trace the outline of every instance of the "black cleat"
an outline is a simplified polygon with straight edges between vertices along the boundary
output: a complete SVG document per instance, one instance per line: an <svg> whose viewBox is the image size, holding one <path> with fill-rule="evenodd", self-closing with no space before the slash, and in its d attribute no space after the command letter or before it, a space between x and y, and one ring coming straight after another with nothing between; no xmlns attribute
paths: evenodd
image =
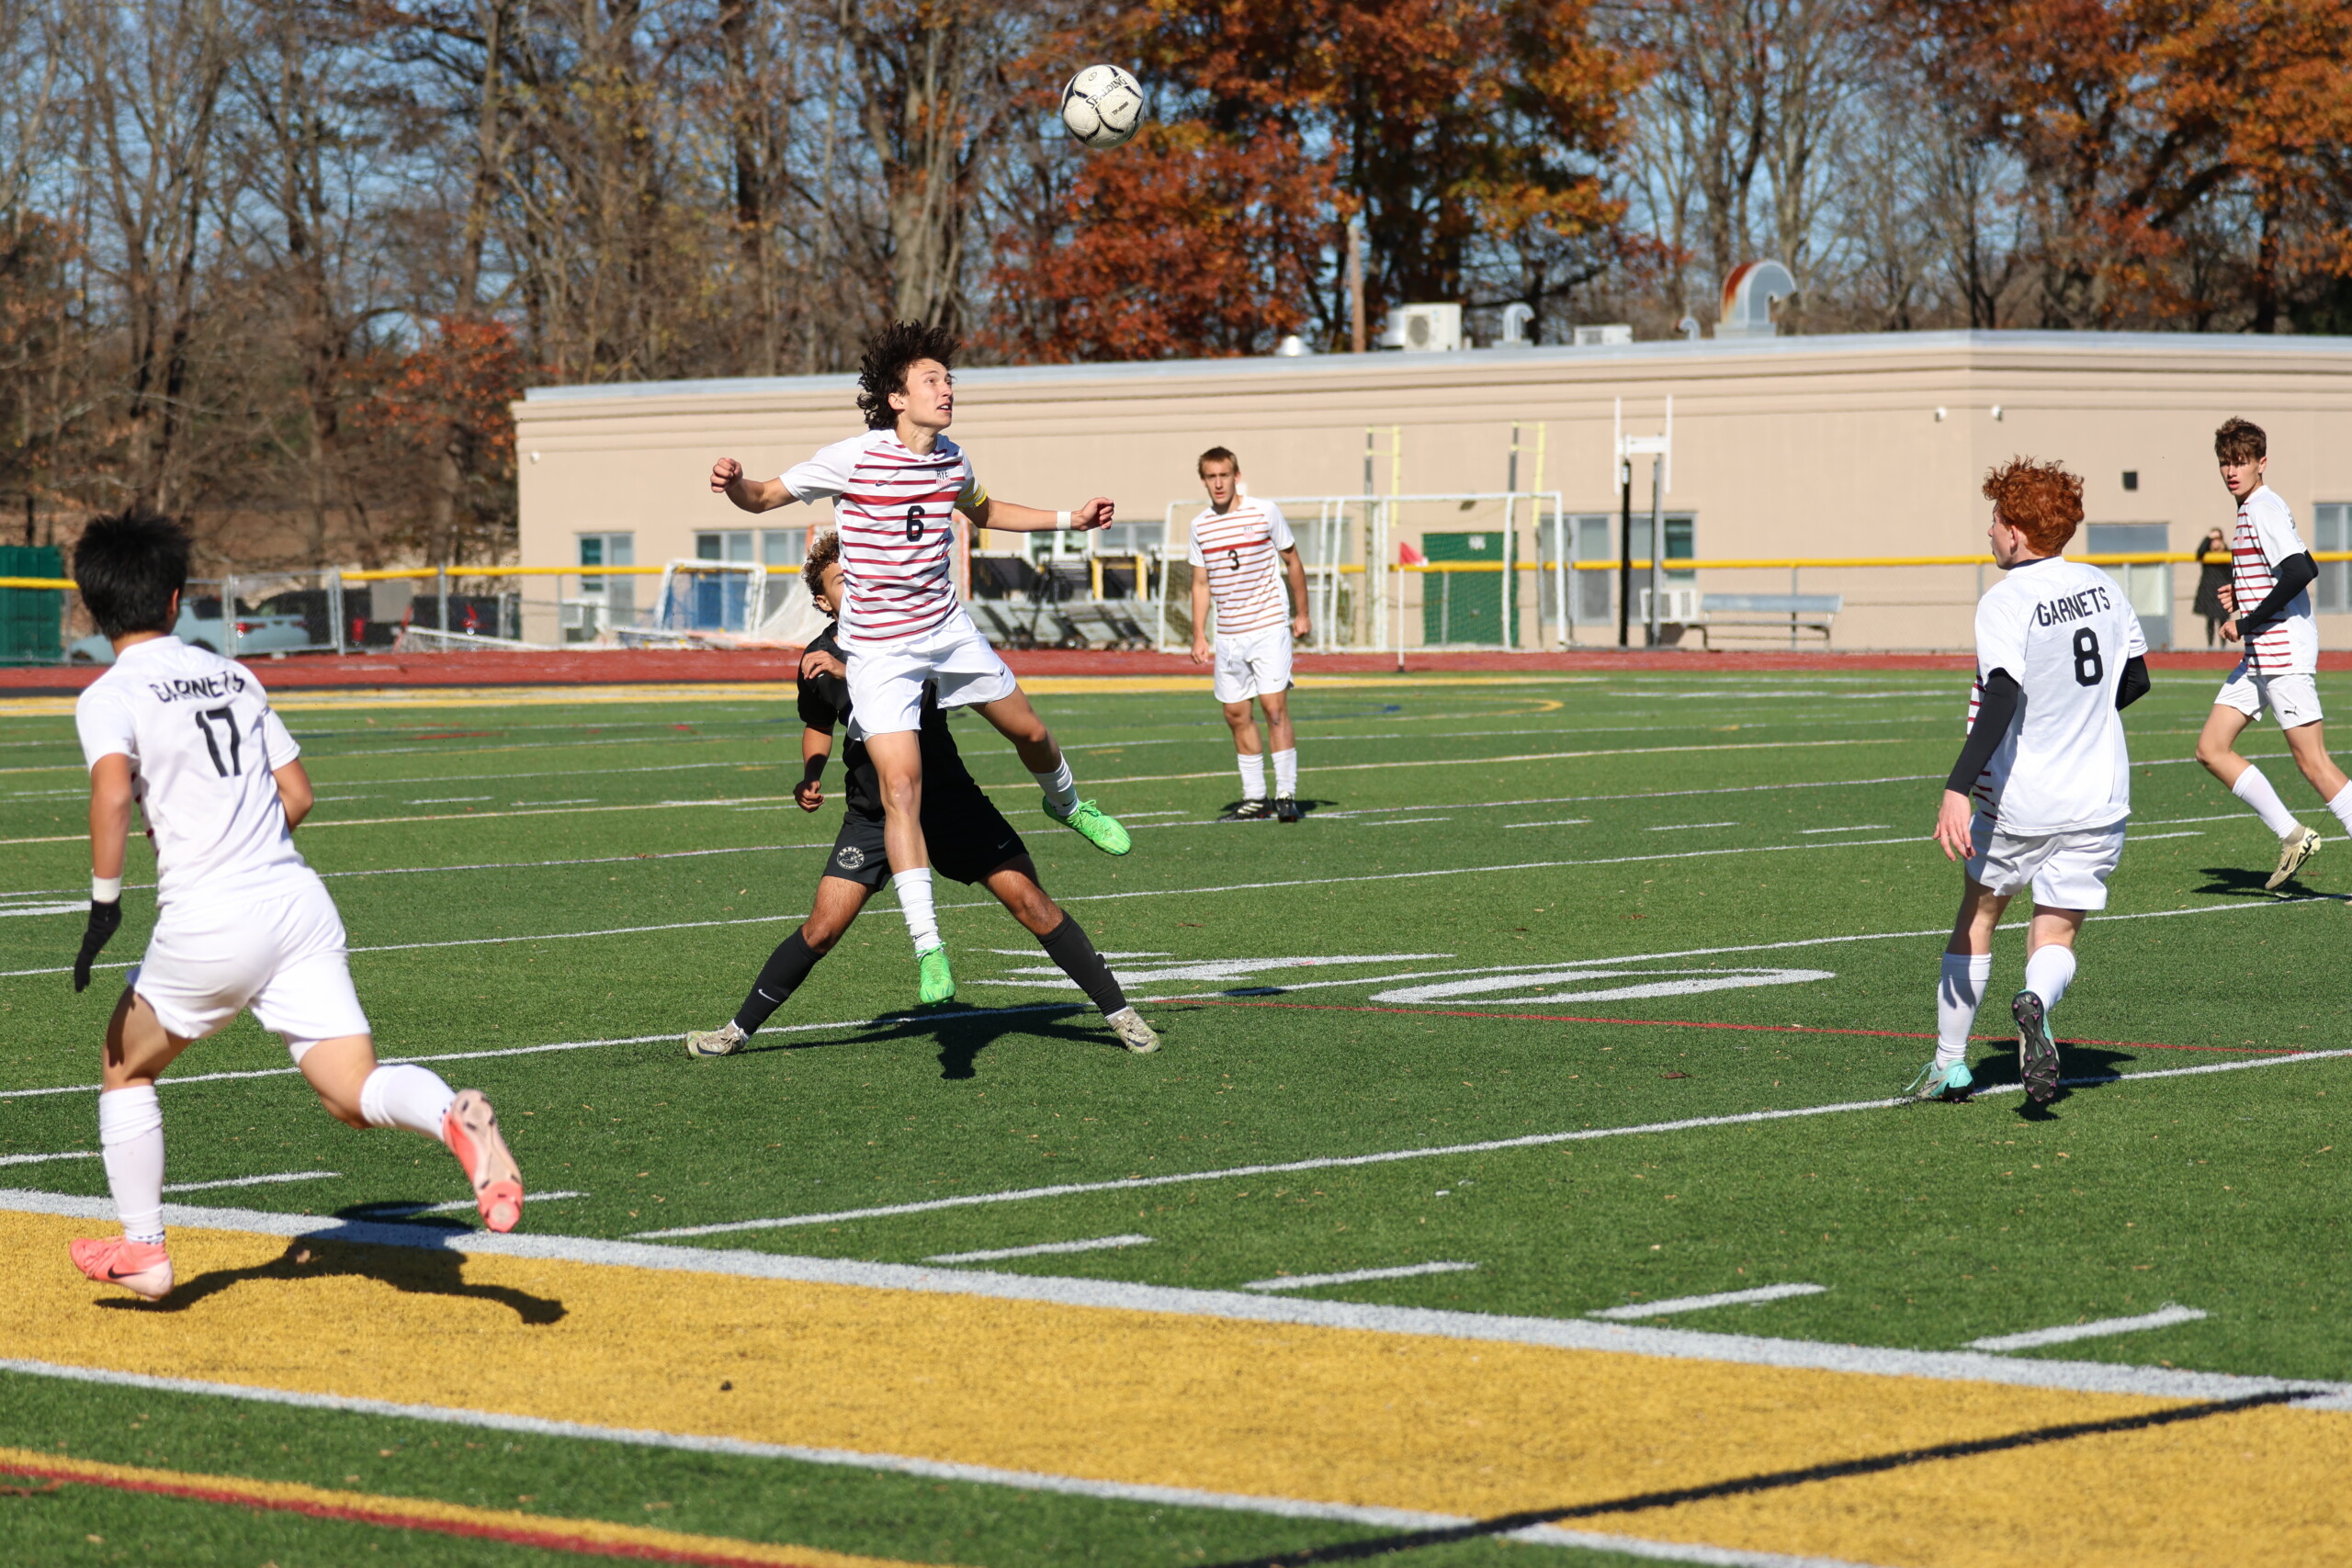
<svg viewBox="0 0 2352 1568"><path fill-rule="evenodd" d="M1303 820L1303 814L1295 798L1291 796L1280 796L1274 802L1274 814L1278 821L1284 823L1296 823Z"/></svg>
<svg viewBox="0 0 2352 1568"><path fill-rule="evenodd" d="M2054 1097L2059 1080L2059 1051L2048 1030L2042 1000L2030 990L2020 990L2012 1000L2012 1013L2018 1031L2020 1072L2028 1099L2037 1104L2048 1104Z"/></svg>
<svg viewBox="0 0 2352 1568"><path fill-rule="evenodd" d="M1219 821L1256 821L1271 819L1275 815L1273 807L1265 799L1245 800L1221 816Z"/></svg>

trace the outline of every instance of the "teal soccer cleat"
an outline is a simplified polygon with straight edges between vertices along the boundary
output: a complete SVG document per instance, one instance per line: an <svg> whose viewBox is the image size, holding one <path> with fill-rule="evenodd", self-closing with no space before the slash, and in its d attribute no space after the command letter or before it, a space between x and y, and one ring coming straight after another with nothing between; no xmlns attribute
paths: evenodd
<svg viewBox="0 0 2352 1568"><path fill-rule="evenodd" d="M1920 1072L1904 1092L1912 1099L1918 1100L1943 1099L1964 1100L1970 1097L1973 1084L1973 1075L1964 1062L1956 1062L1941 1067L1931 1060Z"/></svg>

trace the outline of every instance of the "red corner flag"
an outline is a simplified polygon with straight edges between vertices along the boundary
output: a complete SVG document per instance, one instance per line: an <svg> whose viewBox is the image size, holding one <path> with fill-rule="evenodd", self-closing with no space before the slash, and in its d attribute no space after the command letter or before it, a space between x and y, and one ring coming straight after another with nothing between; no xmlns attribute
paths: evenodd
<svg viewBox="0 0 2352 1568"><path fill-rule="evenodd" d="M1406 566L1423 565L1428 564L1427 558L1410 541L1400 541L1398 547L1398 560L1400 565Z"/></svg>

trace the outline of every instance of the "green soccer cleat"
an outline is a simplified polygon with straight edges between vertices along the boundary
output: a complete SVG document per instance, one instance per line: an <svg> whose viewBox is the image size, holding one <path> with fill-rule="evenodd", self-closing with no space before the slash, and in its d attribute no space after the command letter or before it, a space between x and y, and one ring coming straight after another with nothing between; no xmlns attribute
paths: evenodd
<svg viewBox="0 0 2352 1568"><path fill-rule="evenodd" d="M920 973L919 999L924 1006L953 1000L956 994L955 982L944 946L941 945L922 951L917 954Z"/></svg>
<svg viewBox="0 0 2352 1568"><path fill-rule="evenodd" d="M1080 800L1068 817L1056 818L1048 807L1046 813L1048 817L1071 828L1104 852L1124 856L1131 848L1131 836L1117 820L1102 812L1092 801Z"/></svg>
<svg viewBox="0 0 2352 1568"><path fill-rule="evenodd" d="M1973 1075L1963 1061L1939 1067L1932 1059L1903 1092L1915 1100L1946 1099L1957 1101L1968 1100L1973 1090Z"/></svg>

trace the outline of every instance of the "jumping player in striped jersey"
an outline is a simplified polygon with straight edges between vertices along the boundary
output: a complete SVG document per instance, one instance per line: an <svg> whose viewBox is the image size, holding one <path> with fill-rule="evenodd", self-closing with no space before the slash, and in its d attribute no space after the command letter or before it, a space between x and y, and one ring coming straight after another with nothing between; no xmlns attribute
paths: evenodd
<svg viewBox="0 0 2352 1568"><path fill-rule="evenodd" d="M1242 492L1237 457L1221 445L1201 455L1197 470L1211 502L1191 523L1193 661L1214 666L1213 686L1235 740L1243 799L1224 819L1298 821L1295 738L1287 705L1295 639L1311 632L1304 567L1280 507ZM1250 706L1253 696L1264 714L1275 767L1274 800L1268 807L1262 743ZM1208 630L1214 601L1214 648Z"/></svg>
<svg viewBox="0 0 2352 1568"><path fill-rule="evenodd" d="M862 359L858 402L868 434L834 444L775 479L751 480L732 457L716 462L709 484L744 511L761 513L794 502L832 498L845 587L839 629L856 730L876 769L884 809L887 858L918 959L920 999L926 1004L952 999L955 982L934 916L929 856L921 823L922 769L919 734L926 684L933 683L941 707L972 705L1011 741L1044 791L1046 815L1072 828L1106 853L1125 854L1132 845L1123 826L1078 795L1068 762L1008 668L976 627L957 597L951 556L957 511L978 526L1023 532L1106 527L1114 518L1113 502L1098 496L1072 513L1040 510L990 498L963 450L944 434L953 418L952 359L959 344L944 327L898 321L869 338Z"/></svg>
<svg viewBox="0 0 2352 1568"><path fill-rule="evenodd" d="M2318 639L2309 591L2318 567L2301 538L2287 503L2267 485L2267 434L2258 425L2233 417L2216 432L2215 446L2222 479L2238 503L2232 549L2233 581L2221 592L2231 615L2219 628L2224 641L2244 641L2245 655L2220 692L2196 746L2196 759L2253 809L2280 840L2278 862L2265 886L2276 890L2319 851L2323 840L2290 813L2260 769L2233 750L2239 734L2269 708L2300 770L2342 824L2352 834L2352 783L2326 752L2315 682Z"/></svg>
<svg viewBox="0 0 2352 1568"><path fill-rule="evenodd" d="M2037 1104L2054 1098L2060 1062L2048 1021L2075 973L2075 942L2087 913L2106 907L2106 882L2120 862L2130 810L2128 750L2119 711L2149 689L2142 627L2113 578L2061 554L2082 520L2081 480L2059 467L2019 458L1990 472L1983 492L1996 503L1987 538L2005 577L1983 596L1974 617L1978 671L1968 739L1947 781L1933 835L1950 858L1964 863L1963 895L1939 970L1937 1054L1906 1091L1917 1099L1966 1098L1973 1082L1965 1060L1971 1025L1990 975L1992 935L2013 896L2030 888L2034 900L2024 979L2012 1002L2024 1086Z"/></svg>

